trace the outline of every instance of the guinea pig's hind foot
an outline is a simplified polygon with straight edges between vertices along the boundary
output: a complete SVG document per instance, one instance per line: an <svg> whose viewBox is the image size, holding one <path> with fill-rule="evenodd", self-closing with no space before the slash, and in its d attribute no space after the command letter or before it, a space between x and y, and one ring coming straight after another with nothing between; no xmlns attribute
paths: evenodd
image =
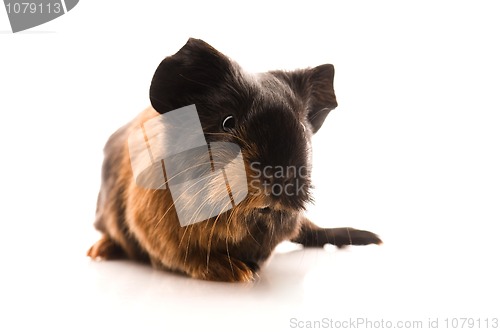
<svg viewBox="0 0 500 332"><path fill-rule="evenodd" d="M110 239L107 235L103 235L101 239L96 242L88 251L86 255L90 257L94 260L98 260L102 259L107 260L123 258L125 256L123 250L117 243Z"/></svg>

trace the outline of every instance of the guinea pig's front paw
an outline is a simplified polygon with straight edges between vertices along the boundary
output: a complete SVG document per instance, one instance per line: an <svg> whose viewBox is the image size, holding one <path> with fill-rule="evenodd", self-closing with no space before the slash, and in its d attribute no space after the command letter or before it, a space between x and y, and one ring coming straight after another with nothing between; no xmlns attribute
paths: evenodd
<svg viewBox="0 0 500 332"><path fill-rule="evenodd" d="M348 227L336 228L321 228L313 224L313 223L306 219L303 224L300 232L292 241L302 244L306 247L321 247L326 244L332 244L340 248L349 245L363 245L376 244L378 245L383 243L377 234L367 231Z"/></svg>
<svg viewBox="0 0 500 332"><path fill-rule="evenodd" d="M330 230L334 240L332 243L338 247L341 248L347 245L365 245L374 244L379 245L383 243L383 242L378 235L371 232L348 227L331 229Z"/></svg>
<svg viewBox="0 0 500 332"><path fill-rule="evenodd" d="M235 282L252 282L255 278L255 274L254 270L242 261L235 258L229 258L225 255L221 255L217 256L213 255L210 259L207 267L206 263L204 266L189 273L193 277L199 279L212 281Z"/></svg>

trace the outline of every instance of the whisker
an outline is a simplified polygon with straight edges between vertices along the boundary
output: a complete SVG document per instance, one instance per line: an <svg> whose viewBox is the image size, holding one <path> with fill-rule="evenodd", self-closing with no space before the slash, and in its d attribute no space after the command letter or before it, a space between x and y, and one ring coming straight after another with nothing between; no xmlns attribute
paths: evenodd
<svg viewBox="0 0 500 332"><path fill-rule="evenodd" d="M213 223L209 237L208 247L207 254L207 270L208 272L211 249L212 240L214 233L216 225L222 214L223 213L219 213L215 219ZM228 206L226 204L226 206L224 208Z"/></svg>
<svg viewBox="0 0 500 332"><path fill-rule="evenodd" d="M175 204L183 195L187 194L188 190L197 184L201 181L205 179L201 178L199 180L192 184L181 193L173 202L167 210L157 222L155 226L155 230L157 228L159 224L170 210L171 208L175 206ZM199 193L201 190L200 188L200 190ZM191 199L193 199L192 197Z"/></svg>
<svg viewBox="0 0 500 332"><path fill-rule="evenodd" d="M236 278L233 267L229 250L228 238L228 234L226 233L226 249L227 255L229 262L233 277L235 277ZM229 229L228 226L226 229L226 230L228 233ZM229 223L228 224L229 226Z"/></svg>
<svg viewBox="0 0 500 332"><path fill-rule="evenodd" d="M186 266L188 254L189 253L189 249L190 241L192 233L194 227L191 225L193 227L190 227L190 231L188 236L188 240L187 244L186 249L184 260L184 266Z"/></svg>
<svg viewBox="0 0 500 332"><path fill-rule="evenodd" d="M170 178L166 179L166 181L161 185L157 187L154 191L155 192L159 190L165 185L169 182L174 180L178 177L182 175L187 172L191 171L193 169L198 167L208 165L206 166L211 166L211 163L209 162L202 162L204 163L193 164L189 167L176 174Z"/></svg>
<svg viewBox="0 0 500 332"><path fill-rule="evenodd" d="M201 211L209 202L211 198L212 197L207 197L197 209L193 214L193 218L191 220L194 218L197 218L201 212ZM217 221L220 216L223 212L225 212L226 207L231 203L229 202L222 208L221 212L218 213L216 220ZM181 244L184 237L186 233L186 230L180 240L179 246L179 248ZM211 214L212 214L216 207L215 204L212 209ZM198 195L201 191L203 189L200 189L196 195ZM206 223L205 228L205 230L208 226L208 223ZM189 224L195 224L190 222ZM196 212L196 216L195 214Z"/></svg>

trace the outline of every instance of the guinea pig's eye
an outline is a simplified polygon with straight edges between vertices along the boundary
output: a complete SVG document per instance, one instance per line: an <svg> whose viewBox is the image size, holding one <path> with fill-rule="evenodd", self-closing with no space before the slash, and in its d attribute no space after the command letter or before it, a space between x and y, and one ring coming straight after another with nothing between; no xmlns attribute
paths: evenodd
<svg viewBox="0 0 500 332"><path fill-rule="evenodd" d="M235 120L234 116L230 115L227 115L222 122L222 129L227 132L235 128Z"/></svg>

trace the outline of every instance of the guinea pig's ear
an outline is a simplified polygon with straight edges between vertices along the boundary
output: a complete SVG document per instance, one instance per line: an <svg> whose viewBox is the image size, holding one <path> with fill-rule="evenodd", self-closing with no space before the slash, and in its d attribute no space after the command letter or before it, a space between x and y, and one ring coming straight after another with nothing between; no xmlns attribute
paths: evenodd
<svg viewBox="0 0 500 332"><path fill-rule="evenodd" d="M330 111L338 106L334 90L333 83L335 71L333 64L325 64L316 67L310 70L310 75L309 82L310 86L309 105L309 109L308 118L313 128L314 133L319 130Z"/></svg>
<svg viewBox="0 0 500 332"><path fill-rule="evenodd" d="M154 109L161 114L193 103L194 98L205 93L221 84L227 76L231 68L231 61L224 55L205 42L199 39L190 38L186 44L175 54L166 58L161 62L154 75L150 87L150 100Z"/></svg>
<svg viewBox="0 0 500 332"><path fill-rule="evenodd" d="M289 72L278 71L273 73L276 77L280 78L289 84L296 93L306 102L308 110L308 119L311 124L313 129L313 134L319 130L330 111L338 106L333 86L334 74L334 66L331 64L324 64L317 67Z"/></svg>

